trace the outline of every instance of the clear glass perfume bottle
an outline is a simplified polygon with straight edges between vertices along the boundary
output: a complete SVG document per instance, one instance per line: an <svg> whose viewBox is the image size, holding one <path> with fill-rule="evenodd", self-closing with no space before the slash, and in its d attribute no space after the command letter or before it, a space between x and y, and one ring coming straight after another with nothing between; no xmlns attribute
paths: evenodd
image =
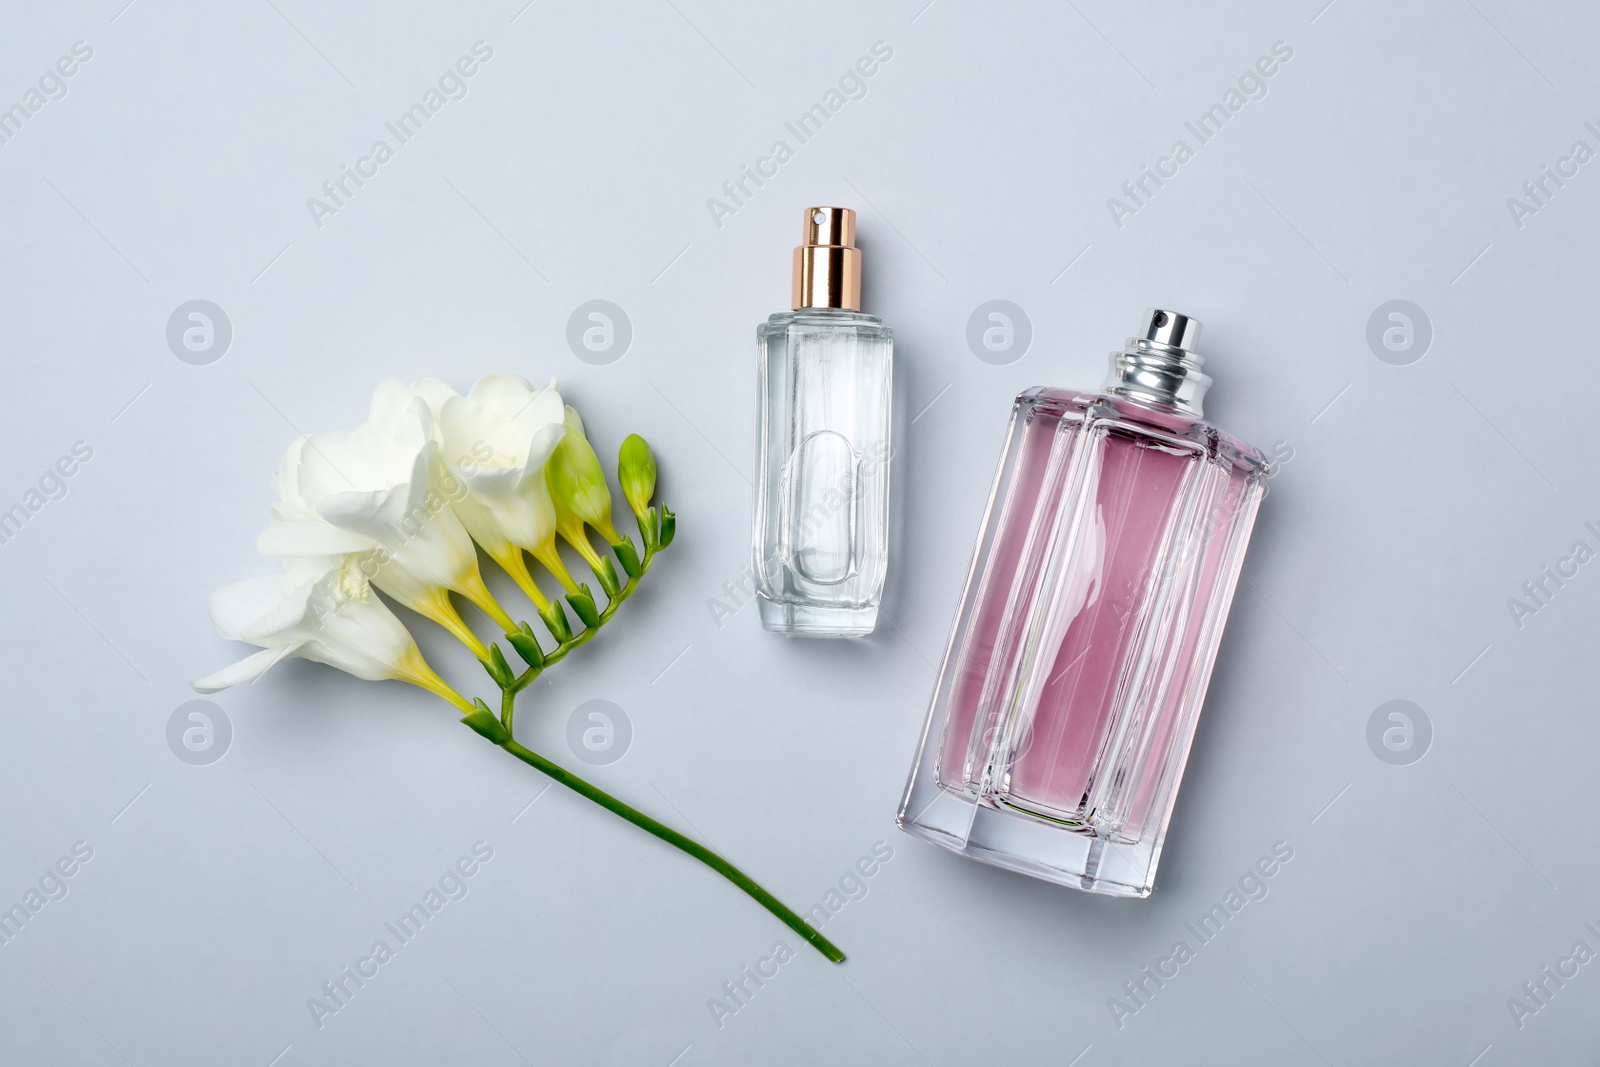
<svg viewBox="0 0 1600 1067"><path fill-rule="evenodd" d="M904 830L972 858L1092 892L1137 898L1148 895L1268 470L1263 453L1202 421L1201 399L1210 382L1193 347L1200 323L1171 311L1151 310L1141 334L1112 356L1111 375L1100 393L1037 388L1019 396L967 583L897 822Z"/></svg>
<svg viewBox="0 0 1600 1067"><path fill-rule="evenodd" d="M758 328L759 420L753 555L760 617L766 630L806 636L861 636L874 630L887 566L892 355L892 332L876 317L860 313L860 252L855 246L855 212L842 207L807 208L801 246L794 250L793 311L776 313Z"/></svg>

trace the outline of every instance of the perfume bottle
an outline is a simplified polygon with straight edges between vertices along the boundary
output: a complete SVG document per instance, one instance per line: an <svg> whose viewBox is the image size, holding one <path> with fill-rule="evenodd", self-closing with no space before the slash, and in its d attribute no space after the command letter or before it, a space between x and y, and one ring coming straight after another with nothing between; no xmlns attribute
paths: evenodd
<svg viewBox="0 0 1600 1067"><path fill-rule="evenodd" d="M878 318L860 312L861 256L855 245L855 212L839 207L807 208L801 243L793 257L792 311L776 313L758 328L759 418L753 565L761 623L767 630L802 636L861 636L873 631L886 574L888 535L892 333Z"/></svg>
<svg viewBox="0 0 1600 1067"><path fill-rule="evenodd" d="M1110 377L1099 393L1040 388L1020 394L914 767L897 816L900 828L971 858L1091 892L1140 898L1150 893L1175 798L1269 468L1263 453L1202 421L1201 401L1210 382L1193 347L1201 324L1173 311L1150 310L1140 335L1112 355Z"/></svg>

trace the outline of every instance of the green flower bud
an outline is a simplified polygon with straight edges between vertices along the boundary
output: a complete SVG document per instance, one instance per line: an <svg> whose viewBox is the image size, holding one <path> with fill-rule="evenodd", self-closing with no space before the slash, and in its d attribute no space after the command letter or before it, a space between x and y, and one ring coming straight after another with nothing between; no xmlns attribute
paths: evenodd
<svg viewBox="0 0 1600 1067"><path fill-rule="evenodd" d="M552 491L576 517L597 530L612 544L620 539L610 521L612 499L598 458L586 438L569 428L551 456L547 468L548 483Z"/></svg>
<svg viewBox="0 0 1600 1067"><path fill-rule="evenodd" d="M657 472L655 457L647 442L640 435L632 434L625 439L619 452L618 476L624 495L636 516L645 515L655 488Z"/></svg>

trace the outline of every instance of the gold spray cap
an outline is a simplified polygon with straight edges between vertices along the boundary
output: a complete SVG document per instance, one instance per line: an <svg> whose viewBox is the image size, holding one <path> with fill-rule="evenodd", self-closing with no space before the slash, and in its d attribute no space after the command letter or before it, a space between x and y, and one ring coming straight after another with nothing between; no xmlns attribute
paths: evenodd
<svg viewBox="0 0 1600 1067"><path fill-rule="evenodd" d="M795 310L811 308L835 308L860 311L860 251L855 246L855 211L846 208L818 206L806 209L801 245L794 250L793 265L792 306Z"/></svg>

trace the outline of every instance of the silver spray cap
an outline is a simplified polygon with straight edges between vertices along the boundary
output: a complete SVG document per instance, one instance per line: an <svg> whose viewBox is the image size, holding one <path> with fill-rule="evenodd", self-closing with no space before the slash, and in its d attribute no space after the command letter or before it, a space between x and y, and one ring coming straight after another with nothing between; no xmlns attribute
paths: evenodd
<svg viewBox="0 0 1600 1067"><path fill-rule="evenodd" d="M1140 334L1128 339L1123 350L1111 354L1110 373L1104 387L1106 391L1142 404L1171 409L1197 417L1201 416L1203 397L1212 381L1202 370L1204 359L1193 349L1201 329L1200 321L1178 312L1153 308L1147 310Z"/></svg>

